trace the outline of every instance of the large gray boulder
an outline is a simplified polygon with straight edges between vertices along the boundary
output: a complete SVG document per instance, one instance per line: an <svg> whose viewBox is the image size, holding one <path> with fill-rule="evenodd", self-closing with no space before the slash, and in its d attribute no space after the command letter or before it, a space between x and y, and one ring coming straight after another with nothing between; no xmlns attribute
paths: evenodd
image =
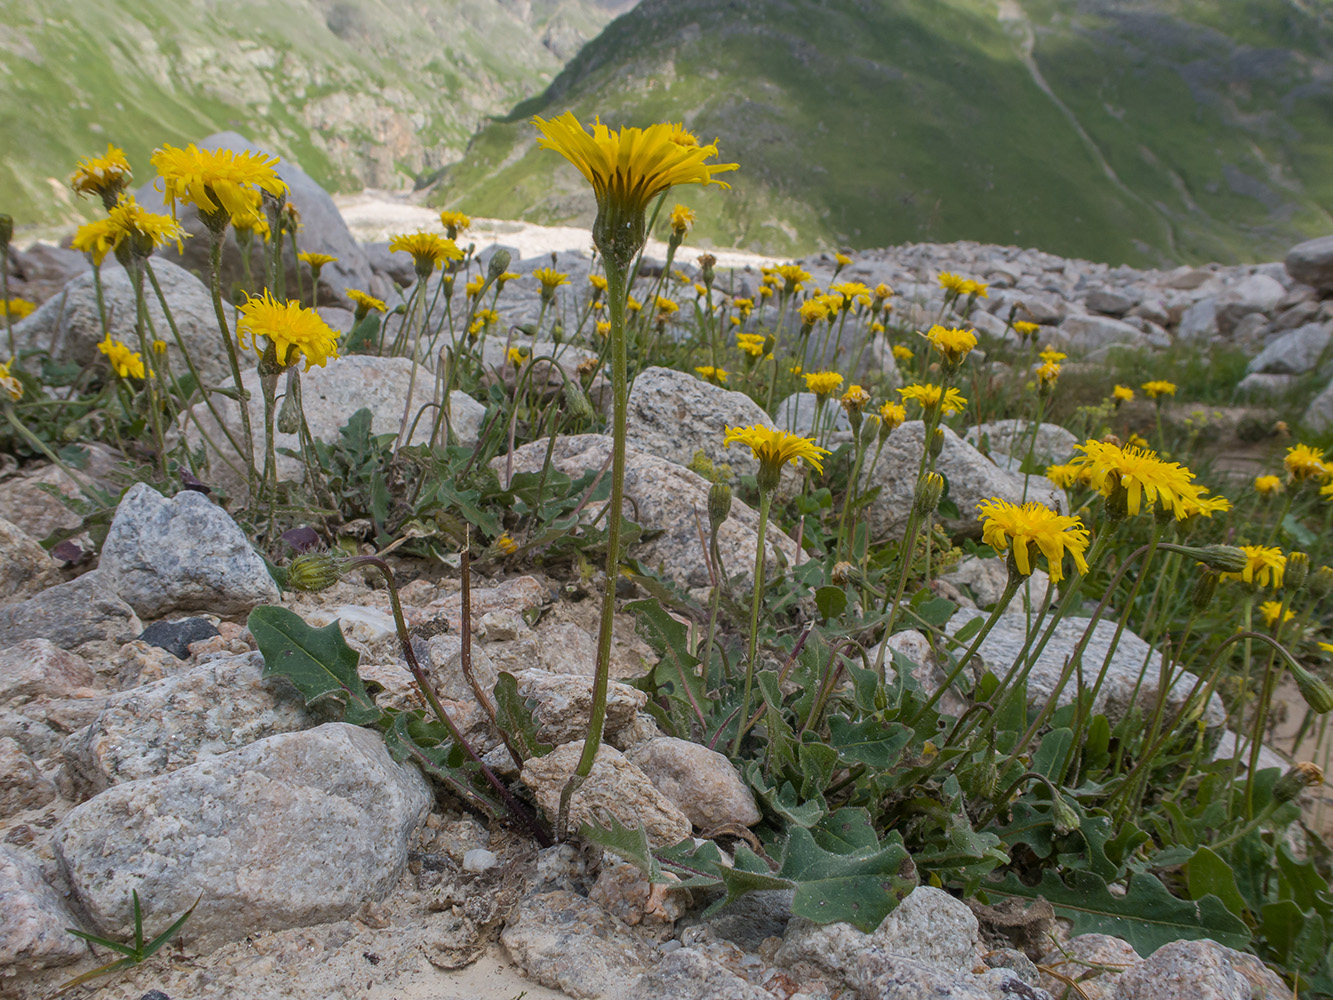
<svg viewBox="0 0 1333 1000"><path fill-rule="evenodd" d="M51 587L24 601L0 607L0 646L32 639L47 639L64 649L73 649L87 642L106 641L118 644L130 641L144 630L133 608L118 596L112 580L103 570L97 569L68 582Z"/></svg>
<svg viewBox="0 0 1333 1000"><path fill-rule="evenodd" d="M91 931L122 940L132 933L131 889L139 892L146 927L165 927L200 899L181 937L207 949L261 931L304 926L347 918L368 902L380 900L395 886L407 862L407 841L429 813L431 794L421 774L411 767L394 763L377 732L334 722L309 731L275 736L168 774L115 786L70 811L53 834L55 856Z"/></svg>
<svg viewBox="0 0 1333 1000"><path fill-rule="evenodd" d="M234 520L202 493L186 490L168 499L145 483L137 483L123 496L104 543L99 568L115 591L144 618L160 617L172 611L207 611L222 616L243 615L259 604L279 599L278 589L265 564Z"/></svg>
<svg viewBox="0 0 1333 1000"><path fill-rule="evenodd" d="M297 236L298 250L328 254L339 258L322 269L317 304L353 307L344 290L351 286L389 302L393 287L387 278L374 274L370 260L353 237L331 197L297 165L284 159L274 170L288 186L288 198L300 213L301 228ZM174 245L162 249L159 254L206 278L211 238L193 206L177 205L177 219L192 237L184 242L184 253L178 255ZM201 149L272 153L235 132L222 132L208 136L195 144ZM298 269L306 291L305 304L310 305L310 274L307 266L298 262L288 240L283 242L287 297L295 299L298 289ZM228 227L223 256L222 278L224 290L243 280L241 253L232 228ZM152 211L169 213L161 193L151 180L136 191L139 203ZM263 244L256 240L253 252L252 267L257 280L263 275Z"/></svg>
<svg viewBox="0 0 1333 1000"><path fill-rule="evenodd" d="M1333 292L1333 234L1306 241L1295 246L1288 251L1285 261L1286 270L1295 280L1314 287L1322 292Z"/></svg>
<svg viewBox="0 0 1333 1000"><path fill-rule="evenodd" d="M1316 432L1321 432L1333 426L1333 379L1329 384L1313 399L1307 408L1303 417L1303 421L1307 427Z"/></svg>
<svg viewBox="0 0 1333 1000"><path fill-rule="evenodd" d="M1247 373L1259 373L1297 375L1313 370L1321 359L1333 335L1333 326L1310 323L1282 334L1269 343L1248 365Z"/></svg>

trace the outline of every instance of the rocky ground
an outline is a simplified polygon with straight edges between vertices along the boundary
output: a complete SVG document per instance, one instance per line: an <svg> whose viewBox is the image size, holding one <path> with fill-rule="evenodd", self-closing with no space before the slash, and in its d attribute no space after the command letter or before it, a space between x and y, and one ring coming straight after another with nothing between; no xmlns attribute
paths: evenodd
<svg viewBox="0 0 1333 1000"><path fill-rule="evenodd" d="M485 998L624 998L632 1000L772 1000L1063 997L1072 978L1089 1000L1291 996L1257 961L1212 942L1178 942L1144 957L1116 938L1069 933L1039 911L1018 922L921 887L872 934L790 918L782 896L763 893L707 918L704 899L647 885L628 864L570 844L540 850L517 832L478 819L408 765L394 764L378 736L306 708L284 681L266 677L245 617L259 603L284 603L317 626L337 620L384 705L417 705L382 590L356 575L317 597L283 596L229 514L197 491L164 497L142 484L124 494L96 566L57 561L34 541L78 521L50 493L77 487L53 466L8 467L0 481L0 994L33 999L99 962L66 927L122 938L131 929L130 890L143 897L149 934L201 899L180 940L142 967L96 987L106 997ZM1150 353L1182 344L1234 343L1254 357L1238 394L1271 398L1310 388L1302 419L1312 430L1332 427L1333 237L1295 248L1284 264L1132 271L1008 247L912 245L860 253L843 278L894 286L899 320L925 325L942 305L935 275L947 269L990 282L990 294L969 323L1000 336L1011 308L1085 365L1120 346ZM474 583L472 621L463 622L457 574L397 560L408 623L423 636L433 682L470 735L550 812L577 755L595 653L596 601L538 572L494 567ZM698 449L745 472L743 458L720 449L722 426L770 422L750 398L661 367L640 374L631 400L629 501L652 538L633 554L702 597L708 584L694 513L706 510L707 483L685 467ZM725 757L659 734L637 689L613 683L605 749L570 811L643 825L655 844L755 825L761 813ZM364 198L344 204L352 229L325 193L288 174L304 220L303 247L340 254L319 290L326 316L347 329L345 286L396 299L412 270L381 242L390 230L439 222L409 205ZM44 304L15 329L20 341L88 362L101 332L83 257L40 245L12 256L12 292ZM329 440L356 406L369 405L381 430L399 421L413 376L406 360L350 356L308 373L304 399L313 434ZM947 434L940 462L962 512L989 496L1063 499L1052 483L1013 472L1002 427ZM457 670L463 628L472 630L482 684L511 671L556 752L516 770ZM206 289L192 273L203 239L154 263L173 312L207 379L226 375ZM583 281L588 233L479 222L475 242L508 245L520 274L551 262ZM874 531L896 531L909 503L923 429L910 422L896 432L875 471ZM953 631L996 599L1005 579L999 560L960 563L939 584L962 608ZM1130 635L1119 647L1098 709L1115 718L1126 710L1148 645ZM726 565L744 567L755 552L757 513L738 502L719 539ZM553 463L573 476L605 463L610 439L589 433L559 440ZM1069 621L1047 648L1028 686L1034 699L1048 693L1082 624ZM127 280L109 263L103 274L114 334L126 339L134 314ZM614 676L634 677L648 652L627 621L618 623ZM983 644L982 657L1008 662L1024 626L1010 615ZM920 634L893 637L931 687L943 677ZM462 394L451 402L461 439L476 440L485 407ZM756 287L761 259L721 255L737 293ZM541 465L541 441L495 460L501 477ZM82 474L110 483L118 456L95 447ZM773 565L802 558L794 539L770 532ZM1054 426L1041 439L1052 460L1065 458L1073 436ZM535 295L501 308L512 323L529 319ZM822 284L833 273L831 256L804 262ZM800 427L799 399L777 413Z"/></svg>

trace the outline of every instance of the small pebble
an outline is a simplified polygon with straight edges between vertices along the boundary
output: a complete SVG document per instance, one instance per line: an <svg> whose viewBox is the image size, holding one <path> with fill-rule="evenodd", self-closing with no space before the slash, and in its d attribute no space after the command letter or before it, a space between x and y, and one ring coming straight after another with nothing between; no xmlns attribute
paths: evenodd
<svg viewBox="0 0 1333 1000"><path fill-rule="evenodd" d="M476 873L483 872L498 864L498 858L495 853L487 849L477 848L466 852L463 859L462 866L464 870Z"/></svg>

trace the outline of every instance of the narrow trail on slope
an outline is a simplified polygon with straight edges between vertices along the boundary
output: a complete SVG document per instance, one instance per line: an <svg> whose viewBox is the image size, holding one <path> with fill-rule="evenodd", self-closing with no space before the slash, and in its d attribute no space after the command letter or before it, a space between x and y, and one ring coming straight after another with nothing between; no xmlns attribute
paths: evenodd
<svg viewBox="0 0 1333 1000"><path fill-rule="evenodd" d="M1033 54L1035 46L1035 30L1018 0L1000 0L997 18L1004 26L1015 29L1017 36L1015 50L1034 83L1049 99L1066 118L1106 177L1123 195L1145 207L1164 227L1169 250L1176 259L1181 259L1173 224L1156 206L1133 190L1120 179L1100 148L1072 111L1058 96L1045 79L1035 61Z"/></svg>

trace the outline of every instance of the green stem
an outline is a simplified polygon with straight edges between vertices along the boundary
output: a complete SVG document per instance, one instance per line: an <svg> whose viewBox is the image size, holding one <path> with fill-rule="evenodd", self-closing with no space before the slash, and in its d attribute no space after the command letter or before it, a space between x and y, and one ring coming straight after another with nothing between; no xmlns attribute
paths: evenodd
<svg viewBox="0 0 1333 1000"><path fill-rule="evenodd" d="M225 230L210 230L210 285L216 318L227 352L228 359L238 397L238 403L244 447L241 453L247 464L247 487L251 496L255 498L257 471L255 466L253 434L249 412L247 395L241 375L236 347L231 335L223 305L221 286L221 256Z"/></svg>
<svg viewBox="0 0 1333 1000"><path fill-rule="evenodd" d="M765 538L773 491L765 489L760 496L758 536L754 574L754 594L752 602L745 684L740 717L742 721L748 719L757 650L757 638L759 615L763 596L765 561ZM733 756L739 756L744 727L740 726L733 747Z"/></svg>

